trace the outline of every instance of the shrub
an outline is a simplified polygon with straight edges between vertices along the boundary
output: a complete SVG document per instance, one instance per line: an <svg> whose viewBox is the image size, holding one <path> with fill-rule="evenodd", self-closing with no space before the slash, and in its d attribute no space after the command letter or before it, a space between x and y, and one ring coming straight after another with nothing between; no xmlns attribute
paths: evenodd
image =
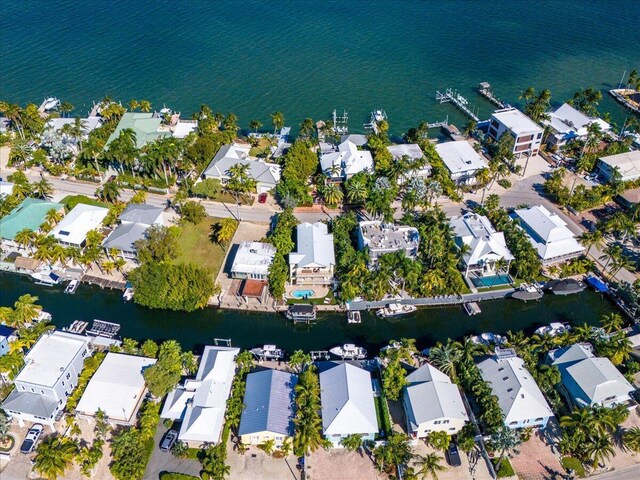
<svg viewBox="0 0 640 480"><path fill-rule="evenodd" d="M509 189L512 185L510 181L506 179L499 179L501 180L497 180L498 185L506 189Z"/></svg>
<svg viewBox="0 0 640 480"><path fill-rule="evenodd" d="M191 480L193 479L198 480L201 478L199 477L193 476L185 474L180 473L168 472L162 472L160 475L160 480Z"/></svg>

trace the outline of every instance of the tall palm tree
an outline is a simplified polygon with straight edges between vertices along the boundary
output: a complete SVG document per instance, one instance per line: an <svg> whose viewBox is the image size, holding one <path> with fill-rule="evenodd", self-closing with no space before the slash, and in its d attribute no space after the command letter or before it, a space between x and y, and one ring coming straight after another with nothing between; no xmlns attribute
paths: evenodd
<svg viewBox="0 0 640 480"><path fill-rule="evenodd" d="M365 201L368 195L368 190L365 182L358 178L352 178L346 182L345 186L347 194L347 199L351 202L356 204L360 204Z"/></svg>
<svg viewBox="0 0 640 480"><path fill-rule="evenodd" d="M12 317L14 325L20 327L29 322L33 321L40 314L42 307L36 304L38 297L30 294L24 294L19 297L14 304L14 311Z"/></svg>
<svg viewBox="0 0 640 480"><path fill-rule="evenodd" d="M623 251L622 247L616 244L612 244L607 247L604 254L599 257L600 262L607 260L602 269L606 271L606 270L610 262L615 259L619 259L622 257Z"/></svg>
<svg viewBox="0 0 640 480"><path fill-rule="evenodd" d="M305 138L310 138L313 134L315 128L315 124L311 118L305 118L302 123L300 127L300 134Z"/></svg>
<svg viewBox="0 0 640 480"><path fill-rule="evenodd" d="M51 183L44 178L42 178L33 184L33 193L38 197L45 200L51 198L53 191L53 187Z"/></svg>
<svg viewBox="0 0 640 480"><path fill-rule="evenodd" d="M273 113L272 112L271 117L272 124L274 127L274 136L284 125L284 115L281 111L277 111Z"/></svg>
<svg viewBox="0 0 640 480"><path fill-rule="evenodd" d="M586 253L588 256L592 247L600 248L604 242L604 235L602 231L598 229L588 232L582 233L581 240L582 244L588 248Z"/></svg>
<svg viewBox="0 0 640 480"><path fill-rule="evenodd" d="M140 100L139 103L139 107L141 111L147 113L151 111L152 107L151 103L147 100Z"/></svg>
<svg viewBox="0 0 640 480"><path fill-rule="evenodd" d="M502 462L506 454L511 451L515 450L517 446L521 444L522 441L517 431L513 430L503 424L502 426L495 431L491 436L490 443L495 450L499 452L499 459L496 466L496 471L499 471Z"/></svg>
<svg viewBox="0 0 640 480"><path fill-rule="evenodd" d="M261 128L262 124L259 120L251 120L249 123L249 128L255 133Z"/></svg>
<svg viewBox="0 0 640 480"><path fill-rule="evenodd" d="M98 198L104 201L111 203L116 203L120 196L120 190L117 184L113 180L105 183L102 187L97 190L95 194Z"/></svg>
<svg viewBox="0 0 640 480"><path fill-rule="evenodd" d="M62 439L55 435L51 435L42 441L37 448L34 463L34 470L48 480L54 480L65 475L66 470L72 465L75 456L78 450L78 446L69 438Z"/></svg>
<svg viewBox="0 0 640 480"><path fill-rule="evenodd" d="M322 193L325 200L328 206L333 207L337 206L343 199L344 195L342 189L338 184L334 183L328 183L323 189Z"/></svg>
<svg viewBox="0 0 640 480"><path fill-rule="evenodd" d="M216 242L220 244L225 244L230 241L233 237L237 228L238 223L235 219L231 218L224 218L214 225L212 227L213 232L213 237Z"/></svg>
<svg viewBox="0 0 640 480"><path fill-rule="evenodd" d="M604 314L601 320L601 324L607 333L617 332L617 331L621 330L624 324L624 320L620 314L616 313Z"/></svg>
<svg viewBox="0 0 640 480"><path fill-rule="evenodd" d="M441 463L443 459L437 453L431 453L426 455L414 455L413 460L414 465L420 469L416 473L422 476L422 480L429 478L438 479L437 473L442 472L448 469Z"/></svg>
<svg viewBox="0 0 640 480"><path fill-rule="evenodd" d="M35 237L34 232L30 229L26 228L21 230L16 234L15 239L16 243L22 248L26 249L31 246L33 242Z"/></svg>
<svg viewBox="0 0 640 480"><path fill-rule="evenodd" d="M429 351L429 358L433 365L454 380L457 379L457 365L461 357L460 351L451 342L444 345L438 344Z"/></svg>
<svg viewBox="0 0 640 480"><path fill-rule="evenodd" d="M600 463L610 459L611 456L615 456L615 451L610 438L607 434L599 432L589 437L584 447L586 455L591 461L594 467L598 466Z"/></svg>
<svg viewBox="0 0 640 480"><path fill-rule="evenodd" d="M52 208L53 209L48 210L46 214L45 219L50 225L54 225L58 223L63 217L62 213L56 209Z"/></svg>
<svg viewBox="0 0 640 480"><path fill-rule="evenodd" d="M623 434L622 438L625 446L634 452L639 453L640 451L640 427L631 427L633 428L626 429Z"/></svg>

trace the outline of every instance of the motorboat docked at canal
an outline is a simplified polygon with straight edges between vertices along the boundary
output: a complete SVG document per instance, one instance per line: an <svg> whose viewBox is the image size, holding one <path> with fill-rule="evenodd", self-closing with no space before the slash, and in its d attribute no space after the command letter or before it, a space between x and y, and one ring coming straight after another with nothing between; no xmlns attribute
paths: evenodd
<svg viewBox="0 0 640 480"><path fill-rule="evenodd" d="M493 344L499 346L503 345L506 341L506 337L497 334L489 333L483 333L479 336L473 336L470 338L473 343L481 345L486 345L488 346Z"/></svg>
<svg viewBox="0 0 640 480"><path fill-rule="evenodd" d="M61 280L59 276L50 269L46 269L44 270L37 271L31 274L31 277L35 280L37 285L51 286L58 285Z"/></svg>
<svg viewBox="0 0 640 480"><path fill-rule="evenodd" d="M257 359L262 361L267 360L279 360L283 359L284 355L284 350L276 347L276 345L264 345L261 347L257 347L250 350L251 352Z"/></svg>
<svg viewBox="0 0 640 480"><path fill-rule="evenodd" d="M60 100L54 97L49 97L44 100L41 106L42 111L47 112L59 108L61 104Z"/></svg>
<svg viewBox="0 0 640 480"><path fill-rule="evenodd" d="M477 302L467 302L463 304L464 308L464 309L469 316L472 316L481 313L481 310Z"/></svg>
<svg viewBox="0 0 640 480"><path fill-rule="evenodd" d="M543 292L541 288L537 285L533 284L522 284L518 290L511 294L511 298L523 301L527 301L538 300L543 297Z"/></svg>
<svg viewBox="0 0 640 480"><path fill-rule="evenodd" d="M580 281L570 278L566 279L556 280L549 281L545 286L545 290L549 291L555 295L568 295L578 293L582 291L586 288L586 284Z"/></svg>
<svg viewBox="0 0 640 480"><path fill-rule="evenodd" d="M401 316L410 313L417 311L417 307L413 305L406 305L395 303L386 305L388 306L377 310L376 315L381 318L389 318Z"/></svg>
<svg viewBox="0 0 640 480"><path fill-rule="evenodd" d="M367 350L361 347L357 346L353 344L344 344L344 345L335 347L330 349L329 352L334 355L343 359L358 360L365 359L367 354Z"/></svg>
<svg viewBox="0 0 640 480"><path fill-rule="evenodd" d="M76 291L79 285L79 281L75 279L69 282L64 291L64 293L69 294L74 294Z"/></svg>
<svg viewBox="0 0 640 480"><path fill-rule="evenodd" d="M572 329L567 323L553 322L548 325L540 327L535 330L535 333L541 336L547 335L550 336L554 336L568 332Z"/></svg>
<svg viewBox="0 0 640 480"><path fill-rule="evenodd" d="M316 320L316 306L309 304L294 304L289 307L285 314L286 318L294 321L294 323L302 322L307 324Z"/></svg>
<svg viewBox="0 0 640 480"><path fill-rule="evenodd" d="M360 311L356 310L352 311L348 311L347 314L347 319L348 323L353 324L357 324L361 323L361 315Z"/></svg>
<svg viewBox="0 0 640 480"><path fill-rule="evenodd" d="M127 287L123 293L123 300L126 301L130 301L133 299L134 293L134 289L131 287Z"/></svg>

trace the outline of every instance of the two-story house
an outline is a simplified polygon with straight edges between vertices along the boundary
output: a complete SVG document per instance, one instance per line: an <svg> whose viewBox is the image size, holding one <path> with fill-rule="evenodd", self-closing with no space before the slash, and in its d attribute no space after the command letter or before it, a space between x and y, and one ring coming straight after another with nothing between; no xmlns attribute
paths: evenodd
<svg viewBox="0 0 640 480"><path fill-rule="evenodd" d="M360 250L368 249L370 266L377 264L378 258L382 255L402 251L407 258L415 259L418 253L420 237L418 231L415 227L390 224L378 221L364 221L359 223L358 228L358 246Z"/></svg>
<svg viewBox="0 0 640 480"><path fill-rule="evenodd" d="M328 233L328 228L325 223L317 222L313 224L305 222L297 226L297 232L296 251L289 253L290 283L296 285L331 285L334 279L335 257L333 235Z"/></svg>
<svg viewBox="0 0 640 480"><path fill-rule="evenodd" d="M58 331L53 331L43 335L25 356L25 365L14 381L15 387L2 404L2 408L16 419L22 427L24 421L41 423L53 427L56 415L64 409L67 399L77 385L79 375L83 368L83 362L90 353L88 338L70 333Z"/></svg>
<svg viewBox="0 0 640 480"><path fill-rule="evenodd" d="M497 110L492 114L489 126L488 133L490 137L497 141L506 133L512 136L514 142L512 152L518 159L524 156L534 156L538 154L542 140L543 132L543 128L541 127L522 112L515 108L510 107L503 109Z"/></svg>

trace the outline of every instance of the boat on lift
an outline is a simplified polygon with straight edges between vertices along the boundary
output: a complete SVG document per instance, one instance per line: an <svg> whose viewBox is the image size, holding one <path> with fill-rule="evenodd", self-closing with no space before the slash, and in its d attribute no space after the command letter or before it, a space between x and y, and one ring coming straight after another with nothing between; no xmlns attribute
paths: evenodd
<svg viewBox="0 0 640 480"><path fill-rule="evenodd" d="M567 323L553 322L548 325L540 327L534 331L535 333L541 336L547 335L552 337L558 335L568 332L572 329Z"/></svg>
<svg viewBox="0 0 640 480"><path fill-rule="evenodd" d="M481 313L481 310L477 302L467 302L463 305L466 312L469 316L472 316Z"/></svg>
<svg viewBox="0 0 640 480"><path fill-rule="evenodd" d="M527 302L527 301L538 300L543 297L543 293L539 286L532 284L522 284L518 290L511 294L511 298Z"/></svg>
<svg viewBox="0 0 640 480"><path fill-rule="evenodd" d="M391 318L400 316L408 314L416 311L417 307L413 305L405 305L396 303L392 303L386 307L379 309L376 313L377 316L381 318Z"/></svg>
<svg viewBox="0 0 640 480"><path fill-rule="evenodd" d="M555 295L568 295L578 293L582 291L586 288L586 283L570 278L565 279L549 281L545 286L545 290L549 291Z"/></svg>
<svg viewBox="0 0 640 480"><path fill-rule="evenodd" d="M279 348L275 345L266 344L261 347L257 347L250 350L253 355L259 360L281 360L284 356L284 350Z"/></svg>
<svg viewBox="0 0 640 480"><path fill-rule="evenodd" d="M358 360L365 359L367 354L367 350L354 344L343 344L345 345L335 347L330 349L329 352L334 355L343 359Z"/></svg>
<svg viewBox="0 0 640 480"><path fill-rule="evenodd" d="M60 100L54 97L49 97L44 100L44 101L42 105L42 110L46 112L49 111L54 110L60 107L61 103Z"/></svg>
<svg viewBox="0 0 640 480"><path fill-rule="evenodd" d="M356 310L352 311L348 311L347 314L347 319L348 323L353 324L357 324L361 323L361 315L360 311Z"/></svg>

